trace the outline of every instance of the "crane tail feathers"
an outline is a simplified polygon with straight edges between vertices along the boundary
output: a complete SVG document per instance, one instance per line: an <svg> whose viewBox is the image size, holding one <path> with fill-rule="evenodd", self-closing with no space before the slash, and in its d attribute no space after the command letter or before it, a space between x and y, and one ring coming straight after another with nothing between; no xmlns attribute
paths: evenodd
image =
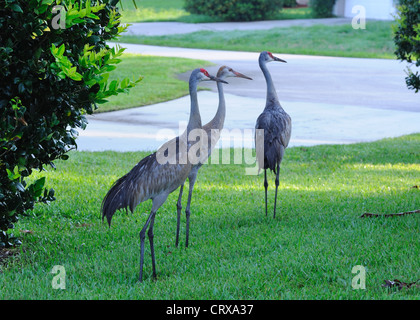
<svg viewBox="0 0 420 320"><path fill-rule="evenodd" d="M148 199L143 192L144 187L142 182L145 178L144 174L147 173L156 161L156 154L154 153L144 158L128 173L117 180L112 186L104 198L101 206L102 220L106 217L109 225L115 212L120 209L129 209L132 213L139 203Z"/></svg>
<svg viewBox="0 0 420 320"><path fill-rule="evenodd" d="M117 210L125 208L126 209L129 205L127 197L127 187L128 173L115 182L107 193L103 200L101 208L102 216L102 221L106 216L109 226L111 223L112 217ZM133 211L131 205L129 210Z"/></svg>

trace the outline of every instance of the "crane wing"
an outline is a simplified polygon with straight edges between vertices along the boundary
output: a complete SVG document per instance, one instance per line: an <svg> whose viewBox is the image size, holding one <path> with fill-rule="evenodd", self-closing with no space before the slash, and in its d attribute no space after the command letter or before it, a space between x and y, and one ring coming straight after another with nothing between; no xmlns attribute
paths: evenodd
<svg viewBox="0 0 420 320"><path fill-rule="evenodd" d="M285 148L288 146L291 134L291 118L286 112L275 112L270 110L266 110L257 118L256 125L256 133L255 138L257 159L260 169L269 169L275 172L277 164L281 163L284 153Z"/></svg>
<svg viewBox="0 0 420 320"><path fill-rule="evenodd" d="M137 164L125 175L118 179L112 186L106 195L101 205L102 218L106 217L110 225L112 217L117 210L129 208L132 213L136 206L142 202L155 197L163 193L168 194L172 192L180 186L186 179L191 168L191 164L187 163L171 163L172 157L171 152L168 148L168 157L159 158L160 153L164 154L166 149L161 149L144 158ZM176 145L174 149L184 149L179 145L179 138L171 140ZM162 159L169 160L162 163Z"/></svg>

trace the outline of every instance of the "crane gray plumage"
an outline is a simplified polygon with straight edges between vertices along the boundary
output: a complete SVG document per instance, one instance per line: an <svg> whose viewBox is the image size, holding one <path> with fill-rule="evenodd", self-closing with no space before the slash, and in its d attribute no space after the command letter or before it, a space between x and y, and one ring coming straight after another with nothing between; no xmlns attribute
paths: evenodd
<svg viewBox="0 0 420 320"><path fill-rule="evenodd" d="M144 246L146 230L149 226L148 235L151 249L153 273L153 277L156 278L156 274L153 235L154 220L157 211L166 200L169 194L177 189L186 179L191 170L193 164L188 159L187 154L192 145L187 142L187 137L190 131L196 129L201 129L201 119L198 105L197 92L197 86L199 82L204 80L223 81L213 76L210 76L206 70L202 69L195 69L191 74L189 81L189 88L191 104L189 121L186 130L182 135L167 142L154 153L144 158L125 175L116 181L106 195L101 205L102 219L106 217L109 225L114 214L117 210L129 208L132 213L139 203L152 199L152 207L151 212L144 226L140 232L141 249L140 254L140 269L139 280L142 281L144 257ZM163 163L160 159L166 159L167 161ZM169 152L169 150L176 150L176 152ZM184 158L187 161L179 161Z"/></svg>
<svg viewBox="0 0 420 320"><path fill-rule="evenodd" d="M213 119L202 127L207 137L207 144L204 150L204 154L200 157L200 161L192 167L190 174L188 175L189 185L189 191L186 209L186 247L188 247L189 239L190 207L193 190L198 172L204 162L210 157L211 153L220 137L221 130L223 129L226 111L226 108L222 82L217 82L219 102L217 111ZM218 71L217 76L218 79L225 79L229 77L237 77L252 80L251 78L232 69L232 68L225 66L221 66ZM182 199L184 184L181 184L177 205L177 220L176 243L178 247L180 226L180 218L182 207L181 199Z"/></svg>
<svg viewBox="0 0 420 320"><path fill-rule="evenodd" d="M276 214L277 194L278 190L280 165L284 155L285 150L289 144L292 126L290 117L282 107L280 103L270 74L265 63L273 61L287 62L274 56L270 52L262 51L259 57L259 65L264 75L267 86L267 90L266 105L263 111L257 119L255 128L256 128L255 138L257 162L259 166L259 170L264 169L265 207L267 216L267 189L268 187L266 170L269 169L276 174L275 187L276 185L274 209L274 218Z"/></svg>

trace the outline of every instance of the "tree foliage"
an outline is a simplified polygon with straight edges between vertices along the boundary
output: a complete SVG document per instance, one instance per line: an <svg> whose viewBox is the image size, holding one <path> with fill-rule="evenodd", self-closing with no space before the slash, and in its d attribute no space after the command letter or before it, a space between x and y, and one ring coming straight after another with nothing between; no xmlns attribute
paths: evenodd
<svg viewBox="0 0 420 320"><path fill-rule="evenodd" d="M406 61L412 64L416 67L420 67L420 0L400 0L400 4L398 7L396 22L397 23L394 27L394 41L396 45L396 49L395 53L398 59L402 61ZM413 90L417 93L420 89L420 75L418 71L414 71L409 67L407 71L406 83L408 88Z"/></svg>
<svg viewBox="0 0 420 320"><path fill-rule="evenodd" d="M334 15L332 13L334 5L336 1L337 0L310 0L310 6L312 9L313 15L317 18L326 18L331 17Z"/></svg>
<svg viewBox="0 0 420 320"><path fill-rule="evenodd" d="M296 0L283 0L283 6L286 7L296 7L297 5L297 4Z"/></svg>
<svg viewBox="0 0 420 320"><path fill-rule="evenodd" d="M62 1L46 0L0 0L0 120L0 247L13 245L13 235L7 232L22 214L33 207L37 201L46 202L54 200L54 191L45 188L45 177L29 183L27 179L34 170L42 170L47 165L54 167L54 159L68 159L67 151L76 148L77 129L83 129L87 126L86 114L91 114L98 104L105 102L107 97L125 92L142 79L133 80L125 79L108 83L109 72L115 68L124 49L111 47L105 42L118 36L126 27L120 25L120 15L115 5L117 1L103 0L66 0Z"/></svg>

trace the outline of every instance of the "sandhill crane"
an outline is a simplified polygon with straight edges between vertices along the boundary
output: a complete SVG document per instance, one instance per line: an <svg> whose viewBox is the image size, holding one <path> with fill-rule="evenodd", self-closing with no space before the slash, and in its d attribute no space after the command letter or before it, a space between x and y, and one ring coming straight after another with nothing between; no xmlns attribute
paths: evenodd
<svg viewBox="0 0 420 320"><path fill-rule="evenodd" d="M198 171L211 154L211 153L220 137L220 132L223 128L226 112L224 95L222 82L217 82L218 93L219 97L219 103L217 111L213 119L203 126L203 130L205 131L208 141L206 151L207 149L207 154L200 158L200 162L192 167L190 174L188 175L189 185L189 191L186 209L186 247L188 247L189 237L190 206L192 194ZM251 80L253 79L238 72L227 66L221 66L218 71L217 76L218 79L224 79L228 77L237 77ZM181 203L184 184L181 184L177 205L177 220L176 243L178 247L180 226L180 218L182 207Z"/></svg>
<svg viewBox="0 0 420 320"><path fill-rule="evenodd" d="M280 164L283 158L285 150L289 142L291 134L291 117L285 111L280 104L277 95L271 76L267 68L266 63L272 61L287 62L274 56L271 52L263 51L259 57L259 65L264 75L266 81L267 87L266 105L263 111L257 119L255 128L256 128L255 140L256 148L256 153L259 169L264 169L265 206L266 216L267 214L267 189L268 187L266 170L269 169L276 174L275 186L274 219L276 214L276 207L279 178Z"/></svg>
<svg viewBox="0 0 420 320"><path fill-rule="evenodd" d="M139 280L142 281L143 277L144 251L145 234L148 227L148 235L151 251L153 274L153 278L156 278L155 256L153 238L153 229L155 216L157 211L166 200L169 194L176 190L186 179L192 168L192 164L188 159L188 155L186 155L191 147L187 140L188 134L195 129L201 129L202 126L197 97L197 86L200 81L206 80L221 81L226 82L208 74L205 69L194 69L190 76L189 82L190 102L191 100L189 122L185 131L181 136L173 139L167 143L160 147L158 151L144 158L125 175L116 181L106 195L101 205L102 219L106 216L109 226L116 210L129 208L132 213L138 204L152 198L152 207L151 212L146 222L140 232L140 240L141 244L140 253L140 267ZM158 159L164 157L167 161L164 163ZM172 149L167 147L176 146ZM185 158L187 161L180 161Z"/></svg>

